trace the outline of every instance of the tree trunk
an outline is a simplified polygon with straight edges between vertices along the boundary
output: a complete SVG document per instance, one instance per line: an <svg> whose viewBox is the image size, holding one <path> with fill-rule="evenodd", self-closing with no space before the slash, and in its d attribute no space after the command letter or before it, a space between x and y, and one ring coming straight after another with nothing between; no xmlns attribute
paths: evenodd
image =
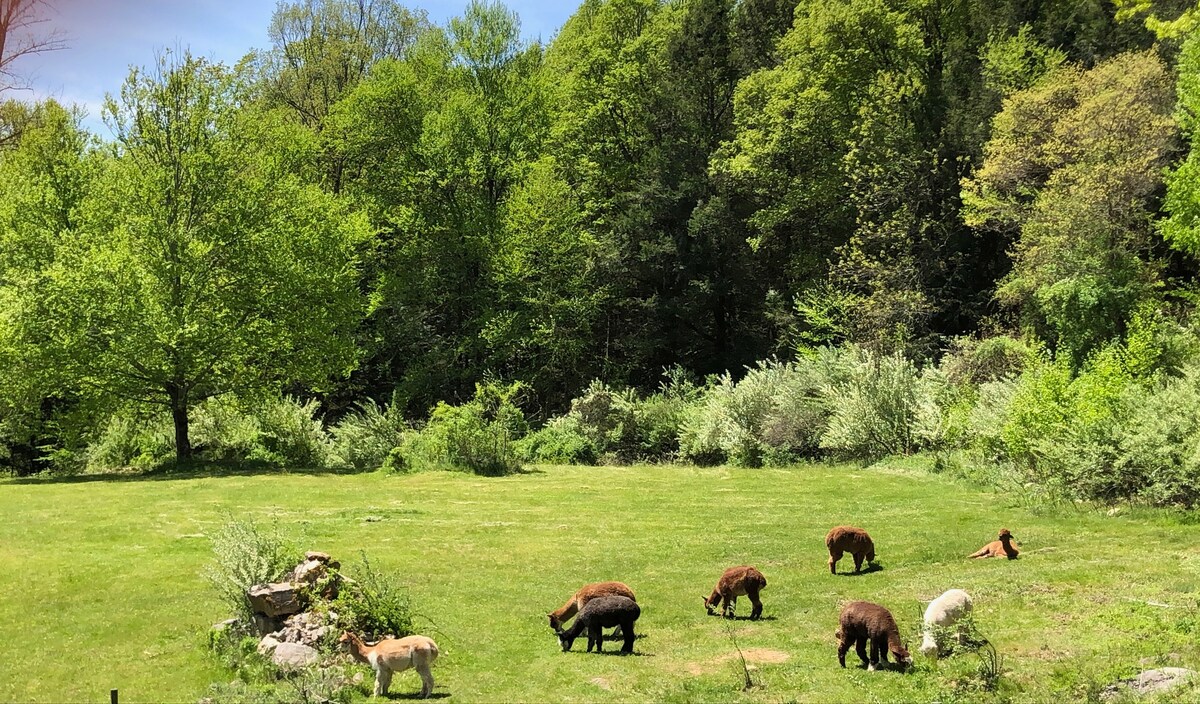
<svg viewBox="0 0 1200 704"><path fill-rule="evenodd" d="M188 460L192 457L192 449L190 441L188 400L185 388L180 385L173 385L167 389L170 400L170 404L175 430L176 458L180 462Z"/></svg>

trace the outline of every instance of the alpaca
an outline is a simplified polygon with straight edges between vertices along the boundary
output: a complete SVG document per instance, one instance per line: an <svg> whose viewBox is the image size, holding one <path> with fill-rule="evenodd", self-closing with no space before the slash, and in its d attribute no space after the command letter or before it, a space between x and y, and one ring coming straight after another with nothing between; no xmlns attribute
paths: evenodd
<svg viewBox="0 0 1200 704"><path fill-rule="evenodd" d="M762 573L752 566L738 566L725 570L710 596L703 599L708 614L712 615L717 607L722 607L722 614L727 618L732 618L737 596L747 595L753 606L750 618L756 621L761 615L763 606L758 593L766 587L767 582Z"/></svg>
<svg viewBox="0 0 1200 704"><path fill-rule="evenodd" d="M1005 528L1000 530L998 540L989 543L979 550L968 557L973 558L1007 557L1010 560L1017 559L1019 551L1013 544L1014 539L1009 530Z"/></svg>
<svg viewBox="0 0 1200 704"><path fill-rule="evenodd" d="M425 636L413 635L398 639L385 639L369 647L357 636L347 631L339 639L339 643L357 661L369 664L376 673L373 696L386 696L393 674L413 667L422 679L421 697L428 698L432 692L435 683L430 669L440 651L433 640Z"/></svg>
<svg viewBox="0 0 1200 704"><path fill-rule="evenodd" d="M609 581L589 584L579 589L562 607L548 614L550 627L557 632L562 629L563 625L569 620L592 599L605 596L622 596L636 602L636 597L630 588L623 582Z"/></svg>
<svg viewBox="0 0 1200 704"><path fill-rule="evenodd" d="M948 628L957 624L957 637L960 645L965 644L966 635L964 618L972 612L972 600L968 593L960 589L950 589L930 603L924 613L923 622L923 640L918 652L927 657L936 657L939 651L936 639L936 628Z"/></svg>
<svg viewBox="0 0 1200 704"><path fill-rule="evenodd" d="M591 652L594 646L597 653L601 653L603 640L602 629L619 625L624 636L624 642L621 653L632 653L635 639L633 624L640 616L640 608L634 600L623 596L603 596L592 599L579 611L575 622L570 629L557 631L563 652L569 651L575 639L586 629L588 636L587 652Z"/></svg>
<svg viewBox="0 0 1200 704"><path fill-rule="evenodd" d="M852 645L868 671L874 671L880 660L887 664L889 651L895 656L902 669L913 661L901 642L897 624L889 611L881 605L863 601L856 601L848 604L842 609L839 619L840 630L836 633L839 640L838 657L841 666L845 668L845 655ZM868 660L867 647L868 641L870 645L870 656Z"/></svg>
<svg viewBox="0 0 1200 704"><path fill-rule="evenodd" d="M831 574L836 574L836 564L846 551L853 556L855 564L855 572L860 572L864 559L869 565L875 561L875 553L873 541L865 530L850 526L839 526L830 530L826 537L826 544L830 557L828 563Z"/></svg>

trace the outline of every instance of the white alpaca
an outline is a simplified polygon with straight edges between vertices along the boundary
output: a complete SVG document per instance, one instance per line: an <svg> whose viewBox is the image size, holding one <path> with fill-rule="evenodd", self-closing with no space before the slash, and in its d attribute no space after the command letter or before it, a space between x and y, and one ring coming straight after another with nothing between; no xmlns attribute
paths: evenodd
<svg viewBox="0 0 1200 704"><path fill-rule="evenodd" d="M972 612L972 601L968 593L960 589L951 589L931 602L924 613L923 624L923 641L919 648L921 654L928 657L936 657L939 650L935 636L936 628L948 628L958 623L957 637L960 645L964 644L966 635L962 619Z"/></svg>
<svg viewBox="0 0 1200 704"><path fill-rule="evenodd" d="M421 696L427 698L432 692L434 681L430 668L440 652L432 639L424 636L417 635L396 639L387 639L380 641L373 646L366 646L362 640L352 633L346 632L339 638L339 643L346 648L355 660L369 664L374 670L376 674L373 696L387 695L393 673L415 668L422 680Z"/></svg>

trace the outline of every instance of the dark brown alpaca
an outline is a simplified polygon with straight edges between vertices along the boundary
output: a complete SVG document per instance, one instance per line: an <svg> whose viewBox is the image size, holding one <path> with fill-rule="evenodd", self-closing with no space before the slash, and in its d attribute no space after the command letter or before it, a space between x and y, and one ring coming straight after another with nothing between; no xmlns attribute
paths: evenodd
<svg viewBox="0 0 1200 704"><path fill-rule="evenodd" d="M763 606L759 596L760 591L766 587L767 582L762 573L752 566L739 566L725 569L710 597L704 598L704 605L711 616L717 607L721 607L723 616L730 619L736 606L737 596L747 595L753 606L750 618L756 621L761 615Z"/></svg>
<svg viewBox="0 0 1200 704"><path fill-rule="evenodd" d="M893 617L885 607L865 601L856 601L848 604L841 611L837 636L839 640L838 653L839 664L844 668L846 654L852 646L869 671L874 671L881 661L887 664L889 652L895 656L902 669L913 661L901 642L897 625ZM870 652L868 659L867 646L869 642Z"/></svg>
<svg viewBox="0 0 1200 704"><path fill-rule="evenodd" d="M1013 543L1014 539L1008 529L1002 529L999 533L998 540L989 543L979 550L968 557L973 558L1007 557L1010 560L1018 558L1019 551Z"/></svg>
<svg viewBox="0 0 1200 704"><path fill-rule="evenodd" d="M562 607L548 614L550 627L556 631L560 630L565 622L572 618L592 599L607 596L622 596L636 601L635 595L627 585L620 582L611 581L589 584L582 586Z"/></svg>
<svg viewBox="0 0 1200 704"><path fill-rule="evenodd" d="M839 526L830 530L826 537L826 544L830 557L828 563L831 574L836 574L836 563L842 558L843 554L848 552L853 556L855 564L855 572L860 572L864 559L869 564L875 561L875 553L873 541L865 530L850 526Z"/></svg>

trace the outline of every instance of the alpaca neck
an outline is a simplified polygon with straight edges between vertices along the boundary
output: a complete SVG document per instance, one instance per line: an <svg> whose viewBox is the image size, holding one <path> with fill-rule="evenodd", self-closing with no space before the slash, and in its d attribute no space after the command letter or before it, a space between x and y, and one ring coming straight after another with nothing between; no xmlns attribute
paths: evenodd
<svg viewBox="0 0 1200 704"><path fill-rule="evenodd" d="M351 634L350 643L350 654L356 661L364 663L369 663L369 655L372 649L367 647L358 637Z"/></svg>
<svg viewBox="0 0 1200 704"><path fill-rule="evenodd" d="M714 588L712 593L706 602L706 605L714 607L718 605L722 598L719 588Z"/></svg>
<svg viewBox="0 0 1200 704"><path fill-rule="evenodd" d="M899 653L904 650L898 632L893 631L889 632L887 641L889 651L893 653Z"/></svg>
<svg viewBox="0 0 1200 704"><path fill-rule="evenodd" d="M923 635L923 639L920 648L920 652L925 652L935 650L937 646L935 638L931 628L927 628Z"/></svg>

